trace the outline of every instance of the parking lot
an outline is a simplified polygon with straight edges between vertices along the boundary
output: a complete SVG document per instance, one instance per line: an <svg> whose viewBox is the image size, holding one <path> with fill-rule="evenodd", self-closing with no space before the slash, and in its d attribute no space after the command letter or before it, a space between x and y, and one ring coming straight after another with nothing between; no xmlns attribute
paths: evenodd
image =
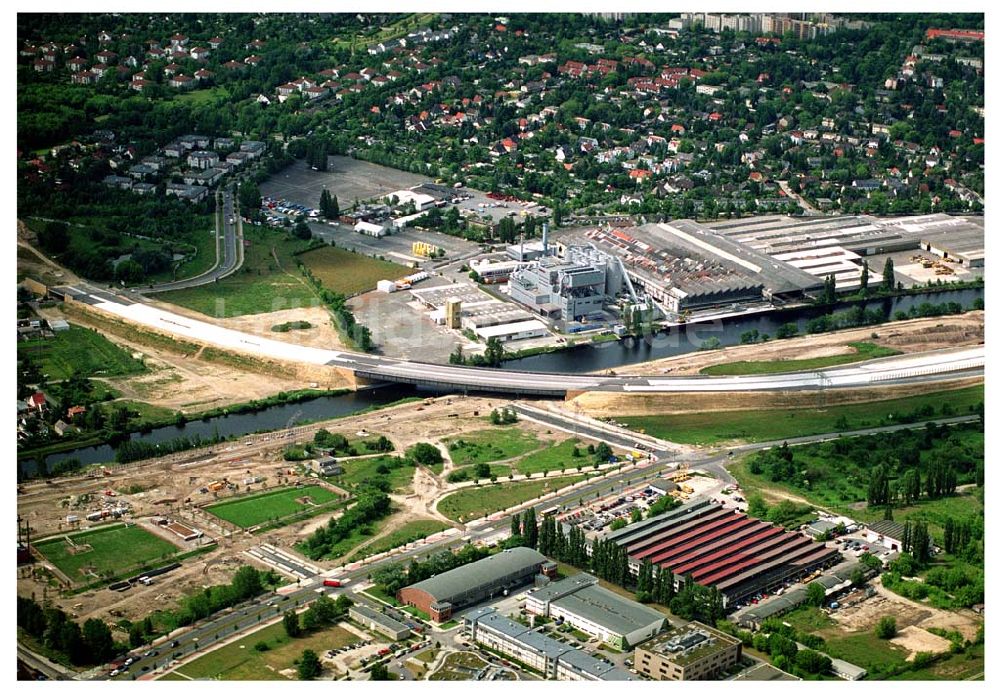
<svg viewBox="0 0 1000 694"><path fill-rule="evenodd" d="M260 185L261 195L281 199L285 199L312 207L318 207L320 195L325 187L337 199L342 209L352 205L356 199L360 201L384 195L402 189L406 189L429 181L427 177L341 156L329 157L328 171L312 171L304 161L298 161Z"/></svg>
<svg viewBox="0 0 1000 694"><path fill-rule="evenodd" d="M387 260L407 265L416 263L422 266L470 257L479 253L480 249L479 245L462 239L437 232L412 229L399 230L381 238L377 238L354 232L350 226L338 223L334 225L316 221L309 224L313 236L328 242L332 240L338 247L371 256L382 256ZM444 250L444 258L433 260L413 254L412 246L414 242L423 242L435 245Z"/></svg>

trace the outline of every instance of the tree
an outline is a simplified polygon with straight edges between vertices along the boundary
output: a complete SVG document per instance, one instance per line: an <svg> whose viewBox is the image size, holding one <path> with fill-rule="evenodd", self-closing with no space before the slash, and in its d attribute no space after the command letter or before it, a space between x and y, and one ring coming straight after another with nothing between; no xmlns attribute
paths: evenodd
<svg viewBox="0 0 1000 694"><path fill-rule="evenodd" d="M232 581L233 588L240 600L251 598L259 594L263 591L263 587L260 573L256 568L249 566L241 566L234 575Z"/></svg>
<svg viewBox="0 0 1000 694"><path fill-rule="evenodd" d="M390 678L390 674L386 665L380 662L373 665L370 671L370 679L373 681L388 681Z"/></svg>
<svg viewBox="0 0 1000 694"><path fill-rule="evenodd" d="M810 674L820 674L828 671L832 664L831 659L827 656L814 650L808 649L802 649L797 652L794 657L795 665Z"/></svg>
<svg viewBox="0 0 1000 694"><path fill-rule="evenodd" d="M282 623L287 636L291 638L296 638L300 636L302 632L299 618L297 614L294 610L288 610L283 614Z"/></svg>
<svg viewBox="0 0 1000 694"><path fill-rule="evenodd" d="M612 456L612 450L608 444L602 441L595 447L595 456L599 462L607 462Z"/></svg>
<svg viewBox="0 0 1000 694"><path fill-rule="evenodd" d="M67 249L69 241L69 229L67 223L51 221L46 223L42 230L38 235L38 240L43 249L52 253L58 254L63 252Z"/></svg>
<svg viewBox="0 0 1000 694"><path fill-rule="evenodd" d="M299 659L298 669L297 667L299 680L313 680L322 673L322 667L320 661L316 653L310 649L305 649Z"/></svg>
<svg viewBox="0 0 1000 694"><path fill-rule="evenodd" d="M104 621L92 618L84 622L82 630L82 643L93 663L104 663L114 655L114 643L110 629Z"/></svg>
<svg viewBox="0 0 1000 694"><path fill-rule="evenodd" d="M811 605L818 607L822 606L825 600L826 592L822 584L815 582L809 584L807 591L807 602Z"/></svg>
<svg viewBox="0 0 1000 694"><path fill-rule="evenodd" d="M869 270L868 263L865 259L862 264L862 268L860 278L860 291L862 295L867 295L869 279ZM891 258L886 261L889 262Z"/></svg>
<svg viewBox="0 0 1000 694"><path fill-rule="evenodd" d="M406 450L406 456L413 464L427 466L432 466L443 463L443 458L439 449L432 444L424 442L420 442Z"/></svg>
<svg viewBox="0 0 1000 694"><path fill-rule="evenodd" d="M876 625L875 632L876 636L880 639L887 640L896 636L897 632L897 626L895 617L889 616L883 616Z"/></svg>
<svg viewBox="0 0 1000 694"><path fill-rule="evenodd" d="M493 367L497 367L503 362L505 351L503 345L497 337L491 337L487 340L486 349L483 356L485 365Z"/></svg>
<svg viewBox="0 0 1000 694"><path fill-rule="evenodd" d="M246 181L240 184L238 193L238 197L241 209L245 212L251 212L259 209L261 205L261 196L260 191L256 183L252 181Z"/></svg>
<svg viewBox="0 0 1000 694"><path fill-rule="evenodd" d="M538 529L534 507L527 509L524 513L522 522L523 530L523 535L525 539L525 545L533 549L537 547L538 539Z"/></svg>
<svg viewBox="0 0 1000 694"><path fill-rule="evenodd" d="M514 513L511 517L511 536L521 536L521 525L520 518L519 514Z"/></svg>
<svg viewBox="0 0 1000 694"><path fill-rule="evenodd" d="M883 271L883 283L882 287L884 292L892 292L895 286L894 269L892 258L887 258Z"/></svg>

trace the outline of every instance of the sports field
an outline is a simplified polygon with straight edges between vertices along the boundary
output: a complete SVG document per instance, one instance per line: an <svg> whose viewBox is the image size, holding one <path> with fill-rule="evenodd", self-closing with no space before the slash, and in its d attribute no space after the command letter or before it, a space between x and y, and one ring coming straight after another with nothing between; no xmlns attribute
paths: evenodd
<svg viewBox="0 0 1000 694"><path fill-rule="evenodd" d="M325 246L297 256L326 289L349 296L373 290L379 280L397 280L409 274L413 271L401 265L355 253L337 247Z"/></svg>
<svg viewBox="0 0 1000 694"><path fill-rule="evenodd" d="M72 534L37 542L33 545L44 557L74 581L84 582L95 577L90 574L112 575L143 563L166 558L178 552L178 547L136 525L118 524Z"/></svg>
<svg viewBox="0 0 1000 694"><path fill-rule="evenodd" d="M211 505L204 509L210 513L222 519L244 528L252 527L268 521L276 520L320 506L339 499L338 495L324 487L314 486L283 489L248 496Z"/></svg>

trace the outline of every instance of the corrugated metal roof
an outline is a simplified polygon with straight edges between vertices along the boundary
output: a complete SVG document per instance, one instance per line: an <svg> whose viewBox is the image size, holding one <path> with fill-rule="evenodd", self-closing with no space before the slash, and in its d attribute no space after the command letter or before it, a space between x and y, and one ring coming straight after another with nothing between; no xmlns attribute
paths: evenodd
<svg viewBox="0 0 1000 694"><path fill-rule="evenodd" d="M451 602L454 597L473 590L477 586L489 584L504 576L522 571L534 565L540 565L548 561L544 555L528 547L518 547L505 550L486 558L448 571L410 586L428 593L438 602Z"/></svg>

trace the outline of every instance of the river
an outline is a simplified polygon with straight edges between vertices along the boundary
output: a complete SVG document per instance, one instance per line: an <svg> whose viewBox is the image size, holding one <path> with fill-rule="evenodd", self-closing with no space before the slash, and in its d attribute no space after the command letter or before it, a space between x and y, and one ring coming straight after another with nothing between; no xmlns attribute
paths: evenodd
<svg viewBox="0 0 1000 694"><path fill-rule="evenodd" d="M756 329L759 333L773 336L781 325L792 322L804 333L806 321L819 315L846 312L849 308L810 307L777 313L745 315L711 322L683 326L640 340L632 339L584 345L563 351L533 356L507 362L500 368L549 373L579 373L604 371L626 365L688 353L699 349L704 340L714 337L724 346L737 345L743 332ZM228 437L289 427L308 420L320 420L349 415L373 406L385 404L426 391L403 385L392 385L336 396L325 396L299 403L275 405L256 412L219 416L206 420L193 420L182 426L164 426L145 433L132 433L130 439L158 443L183 436L209 438L217 434ZM891 315L926 302L936 304L956 302L969 309L975 300L984 296L982 287L867 301L860 305L869 310L879 308ZM52 454L46 457L48 466L65 459L76 458L84 465L107 463L115 460L115 449L105 444ZM37 468L34 458L19 460L19 474L26 477L35 475ZM876 333L881 326L873 326Z"/></svg>

